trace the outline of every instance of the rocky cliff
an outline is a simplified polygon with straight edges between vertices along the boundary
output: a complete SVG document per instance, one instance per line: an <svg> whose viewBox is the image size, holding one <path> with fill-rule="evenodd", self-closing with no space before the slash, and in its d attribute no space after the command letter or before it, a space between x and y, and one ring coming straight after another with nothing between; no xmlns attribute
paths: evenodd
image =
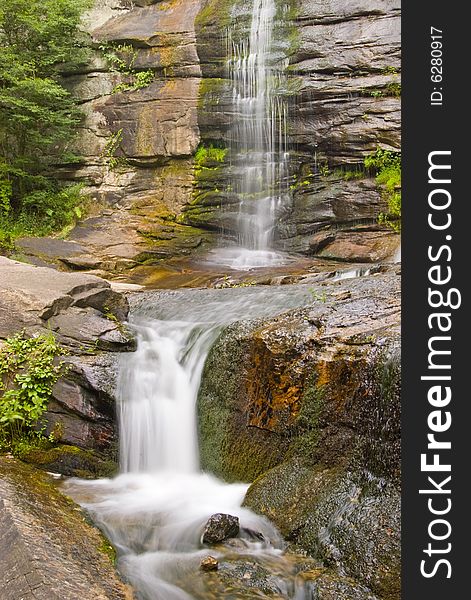
<svg viewBox="0 0 471 600"><path fill-rule="evenodd" d="M251 6L249 0L140 0L98 0L83 20L93 49L90 61L77 73L65 73L64 81L81 102L85 120L75 147L82 160L74 170L64 170L63 177L85 183L97 206L94 214L71 233L68 252L58 249L54 257L65 258L59 268L98 269L113 273L208 250L223 229L230 238L233 234L237 199L233 196L230 147L231 127L236 120L226 66L228 30L235 39L247 36ZM289 105L287 138L290 152L290 201L277 226L276 245L279 249L347 261L373 262L393 255L399 237L377 222L379 214L386 211L386 203L371 174L363 168L363 158L378 147L400 150L400 3L396 0L365 0L343 3L332 0L292 0L279 5L275 52L278 61L286 66L287 84L282 93ZM27 255L48 255L40 241L22 248ZM204 150L214 145L223 151L216 162L204 159Z"/></svg>

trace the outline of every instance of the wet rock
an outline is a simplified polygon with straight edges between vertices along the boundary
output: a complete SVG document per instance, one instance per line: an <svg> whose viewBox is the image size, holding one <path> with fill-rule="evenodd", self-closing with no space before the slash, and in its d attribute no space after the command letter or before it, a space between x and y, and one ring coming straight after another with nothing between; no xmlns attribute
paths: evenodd
<svg viewBox="0 0 471 600"><path fill-rule="evenodd" d="M235 40L250 24L251 4L243 0L230 0L222 4L208 0L157 2L142 0L137 3L111 0L96 3L83 21L96 46L106 43L129 45L134 50L133 69L152 71L155 80L146 88L116 93L116 88L127 76L111 71L99 51L81 73L67 74L66 84L81 101L86 118L77 143L77 151L84 159L78 168L63 170L64 179L86 180L91 197L105 204L107 209L71 234L71 242L78 245L44 258L39 249L32 250L32 261L52 260L75 270L98 268L113 275L131 269L142 260L155 264L179 256L192 255L210 246L221 229L233 235L237 224L238 200L231 191L230 155L222 169L208 168L196 176L192 158L200 142L229 147L234 108L226 68L226 44L220 32L230 27ZM386 210L386 203L371 174L363 172L363 157L379 147L400 150L400 4L397 0L347 4L301 0L284 20L282 36L274 52L289 61L289 120L290 168L292 200L279 220L275 236L278 249L313 255L323 250L336 259L375 261L399 241L385 228L378 228L379 243L357 244L361 226L377 226L378 215ZM108 169L104 150L110 135L122 130L123 136L118 155L126 161L117 171ZM172 235L164 230L169 220L178 226ZM335 172L338 166L345 169L345 174ZM120 241L116 240L115 231L120 230Z"/></svg>
<svg viewBox="0 0 471 600"><path fill-rule="evenodd" d="M0 315L0 336L6 337L23 326L45 327L47 322L53 318L62 319L62 313L75 304L85 309L82 315L88 315L92 318L101 319L101 327L103 331L113 329L105 324L108 304L115 308L122 318L126 318L128 310L127 300L111 290L109 282L91 275L81 274L70 274L43 267L38 267L0 257L0 287L2 307ZM87 332L80 332L80 339L75 341L81 342L86 338ZM72 334L66 337L74 338Z"/></svg>
<svg viewBox="0 0 471 600"><path fill-rule="evenodd" d="M193 167L192 157L200 141L197 112L200 71L193 20L201 7L199 0L186 0L129 2L116 0L95 3L82 22L92 41L92 59L79 73L67 74L65 85L80 99L85 118L74 148L83 159L78 167L61 169L63 179L87 181L87 190L93 199L104 206L101 214L88 219L71 234L71 240L81 246L83 255L59 256L62 264L74 270L98 267L108 273L116 274L134 267L140 255L155 246L166 249L164 257L188 253L177 234L186 239L191 235L180 223L175 240L155 240L148 230L162 230L168 217L173 223L184 205L192 201ZM132 70L139 72L147 71L154 78L148 86L118 91L117 86L131 83L132 77L111 67L98 47L107 44L111 46L123 44L132 49ZM105 145L118 130L123 135L116 156L123 161L118 169L109 169Z"/></svg>
<svg viewBox="0 0 471 600"><path fill-rule="evenodd" d="M48 448L35 448L33 447L17 452L18 458L25 462L50 473L55 473L70 477L90 478L109 477L115 475L117 471L117 464L96 452L90 450L86 450L70 445L61 445Z"/></svg>
<svg viewBox="0 0 471 600"><path fill-rule="evenodd" d="M237 536L239 532L239 521L238 517L226 514L218 513L210 517L205 526L202 536L202 542L208 544L215 544Z"/></svg>
<svg viewBox="0 0 471 600"><path fill-rule="evenodd" d="M85 600L132 600L133 592L118 578L113 565L114 551L98 530L90 526L82 510L59 492L46 474L6 457L0 457L0 583L4 600L17 600L21 598L45 598L52 600L75 600L79 597Z"/></svg>
<svg viewBox="0 0 471 600"><path fill-rule="evenodd" d="M360 413L368 424L372 422L363 411L366 398L379 398L374 382L380 381L382 366L388 363L389 353L397 352L400 330L399 277L392 273L341 281L331 281L311 286L312 306L282 314L272 319L241 322L227 327L208 354L198 399L199 430L201 461L204 468L232 481L250 481L281 462L291 453L302 452L312 460L331 466L344 465L350 461L364 436ZM395 429L391 434L391 445L381 455L385 460L388 453L396 462L388 467L389 471L397 469L397 434ZM389 404L392 422L398 422L397 399ZM384 437L384 431L377 430L373 439ZM388 407L382 406L380 410L386 414ZM338 300L339 291L345 299Z"/></svg>
<svg viewBox="0 0 471 600"><path fill-rule="evenodd" d="M218 570L218 566L219 564L217 559L211 556L207 556L201 560L200 567L201 570L205 572L216 571Z"/></svg>
<svg viewBox="0 0 471 600"><path fill-rule="evenodd" d="M328 255L341 260L354 260L354 255L369 262L377 261L378 249L373 240L358 247L362 226L376 226L379 214L387 211L386 203L371 174L364 171L363 158L379 146L396 151L400 151L400 2L375 0L359 3L301 0L285 24L286 32L275 51L289 59L288 76L290 91L286 99L289 105L288 142L290 146L291 202L278 220L275 237L276 248L314 255L329 243ZM250 3L235 0L222 6L207 0L196 20L198 50L203 75L198 115L201 136L204 142L231 145L231 124L237 117L233 112L231 81L227 79L224 41L215 41L221 26L230 26L233 39L237 39L250 20ZM185 209L184 218L196 225L209 228L215 225L233 234L237 225L238 202L230 190L233 180L228 167L196 179L195 200ZM399 242L386 228L377 228L377 237L385 237L380 253L382 257L393 254Z"/></svg>
<svg viewBox="0 0 471 600"><path fill-rule="evenodd" d="M324 573L317 577L306 586L310 590L312 597L318 600L378 600L376 596L367 588L348 578L344 578L336 576L331 573Z"/></svg>
<svg viewBox="0 0 471 600"><path fill-rule="evenodd" d="M352 474L340 469L330 469L310 465L298 457L287 461L264 474L250 487L245 501L246 505L271 519L279 528L288 541L305 550L312 556L348 575L375 592L382 598L398 598L400 587L400 492L397 487L371 475Z"/></svg>
<svg viewBox="0 0 471 600"><path fill-rule="evenodd" d="M59 259L61 262L72 270L84 270L88 271L90 270L99 269L102 265L102 261L98 258L85 254L75 257L65 257L59 254Z"/></svg>
<svg viewBox="0 0 471 600"><path fill-rule="evenodd" d="M276 524L287 541L357 582L360 591L351 590L352 598L361 597L362 585L381 598L396 599L400 595L400 313L399 276L390 272L343 281L327 280L311 287L312 303L308 307L289 311L274 318L242 322L230 326L219 337L207 358L198 400L200 444L203 468L231 481L253 481L244 503ZM326 585L325 598L335 597L338 583Z"/></svg>
<svg viewBox="0 0 471 600"><path fill-rule="evenodd" d="M103 460L114 460L114 447L116 443L115 390L117 366L116 353L135 349L135 341L121 320L126 318L129 310L128 301L123 295L113 290L107 281L91 275L66 273L47 268L31 266L0 257L0 337L6 338L24 328L28 334L54 332L60 344L69 349L69 355L63 360L69 366L56 385L43 422L47 434L54 432L57 441L84 449L105 453ZM69 473L67 455L62 471Z"/></svg>

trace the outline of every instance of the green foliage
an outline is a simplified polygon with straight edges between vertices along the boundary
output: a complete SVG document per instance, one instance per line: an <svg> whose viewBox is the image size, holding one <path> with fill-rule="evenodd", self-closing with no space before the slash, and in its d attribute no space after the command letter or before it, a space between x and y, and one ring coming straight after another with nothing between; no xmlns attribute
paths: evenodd
<svg viewBox="0 0 471 600"><path fill-rule="evenodd" d="M61 187L33 191L23 197L21 211L0 211L0 246L7 248L13 248L15 238L30 235L41 236L50 234L71 226L86 214L89 202L88 197L82 194L82 185L77 184L59 188Z"/></svg>
<svg viewBox="0 0 471 600"><path fill-rule="evenodd" d="M330 170L328 165L326 161L325 163L321 164L318 169L319 170L319 174L323 177L328 177L330 174Z"/></svg>
<svg viewBox="0 0 471 600"><path fill-rule="evenodd" d="M395 67L391 66L387 66L380 72L384 75L390 74L394 75L398 73L398 69Z"/></svg>
<svg viewBox="0 0 471 600"><path fill-rule="evenodd" d="M201 167L206 166L211 163L223 163L227 154L227 148L223 148L215 147L212 145L208 146L200 145L197 150L195 154L195 165Z"/></svg>
<svg viewBox="0 0 471 600"><path fill-rule="evenodd" d="M401 83L393 81L389 83L383 88L381 89L374 88L370 89L363 89L359 91L362 96L369 96L374 98L391 97L401 97Z"/></svg>
<svg viewBox="0 0 471 600"><path fill-rule="evenodd" d="M222 278L222 280L218 281L215 287L219 289L232 288L241 288L252 287L258 284L254 281L246 281L236 282L229 276L227 275Z"/></svg>
<svg viewBox="0 0 471 600"><path fill-rule="evenodd" d="M78 28L83 11L90 5L90 0L8 0L0 8L0 218L15 220L30 217L37 220L42 215L35 209L40 205L49 204L44 211L55 210L58 200L67 199L69 194L61 192L55 177L55 167L77 161L68 148L81 117L76 103L70 94L61 84L61 71L71 72L86 61L87 55L86 45ZM58 218L60 227L65 219ZM0 239L6 235L3 228ZM67 205L60 210L69 211ZM30 206L36 207L30 212Z"/></svg>
<svg viewBox="0 0 471 600"><path fill-rule="evenodd" d="M377 150L366 157L364 163L366 168L376 170L376 181L383 191L383 195L388 203L388 215L381 214L378 221L389 225L396 231L400 231L401 205L401 153L390 151L378 148Z"/></svg>
<svg viewBox="0 0 471 600"><path fill-rule="evenodd" d="M381 90L373 89L374 90L370 90L369 93L370 96L375 98L379 98L383 96L383 92Z"/></svg>
<svg viewBox="0 0 471 600"><path fill-rule="evenodd" d="M400 97L401 95L401 84L398 82L390 82L386 87L386 94L387 96Z"/></svg>
<svg viewBox="0 0 471 600"><path fill-rule="evenodd" d="M18 444L21 439L36 437L41 418L46 409L51 396L53 387L64 370L63 363L55 359L66 352L57 343L53 334L42 334L28 339L24 333L20 333L12 337L8 338L0 351L0 447L8 448Z"/></svg>
<svg viewBox="0 0 471 600"><path fill-rule="evenodd" d="M121 146L123 139L123 129L121 128L110 135L101 156L106 159L109 169L114 170L127 164L127 161L122 150ZM121 152L121 156L117 154Z"/></svg>
<svg viewBox="0 0 471 600"><path fill-rule="evenodd" d="M339 168L341 169L336 169L333 173L333 175L346 181L356 180L358 179L362 179L366 177L366 172L361 168L354 170L345 169Z"/></svg>
<svg viewBox="0 0 471 600"><path fill-rule="evenodd" d="M231 23L231 10L234 0L206 0L201 10L195 18L195 25L197 29L206 27L213 24L218 26L221 28L228 27Z"/></svg>
<svg viewBox="0 0 471 600"><path fill-rule="evenodd" d="M327 303L327 296L325 292L319 293L321 292L317 292L314 288L309 288L308 290L311 295L313 300L317 302Z"/></svg>
<svg viewBox="0 0 471 600"><path fill-rule="evenodd" d="M127 81L119 83L112 91L115 93L138 90L149 86L154 81L154 72L150 70L139 71L134 68L134 64L137 58L138 53L131 44L118 44L108 43L99 47L108 63L111 71L117 72L122 74L126 77Z"/></svg>

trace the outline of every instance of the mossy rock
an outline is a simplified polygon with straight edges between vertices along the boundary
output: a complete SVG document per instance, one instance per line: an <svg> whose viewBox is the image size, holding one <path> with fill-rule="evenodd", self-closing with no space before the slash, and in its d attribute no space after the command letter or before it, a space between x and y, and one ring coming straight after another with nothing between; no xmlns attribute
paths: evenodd
<svg viewBox="0 0 471 600"><path fill-rule="evenodd" d="M116 474L118 468L116 462L102 457L92 451L79 448L75 446L67 445L62 445L54 447L48 448L33 447L25 448L15 454L18 458L43 470L50 472L59 473L63 475L84 478L110 477Z"/></svg>
<svg viewBox="0 0 471 600"><path fill-rule="evenodd" d="M195 26L197 29L206 27L209 25L217 25L222 28L228 27L231 23L231 10L236 0L207 0L203 3L202 8L196 17L195 22Z"/></svg>
<svg viewBox="0 0 471 600"><path fill-rule="evenodd" d="M385 599L391 600L399 598L400 586L400 494L397 488L373 477L368 481L340 468L333 469L311 468L300 461L292 460L279 465L257 479L248 490L244 504L256 512L270 518L294 547L306 551L309 555L322 561L327 565L349 575Z"/></svg>
<svg viewBox="0 0 471 600"><path fill-rule="evenodd" d="M34 598L41 598L70 600L93 598L123 600L133 598L131 589L121 581L115 570L116 555L113 547L100 531L92 525L87 514L67 496L61 492L55 480L45 473L9 456L0 456L0 566L1 598L33 597L30 590L34 589ZM18 575L11 578L12 572Z"/></svg>

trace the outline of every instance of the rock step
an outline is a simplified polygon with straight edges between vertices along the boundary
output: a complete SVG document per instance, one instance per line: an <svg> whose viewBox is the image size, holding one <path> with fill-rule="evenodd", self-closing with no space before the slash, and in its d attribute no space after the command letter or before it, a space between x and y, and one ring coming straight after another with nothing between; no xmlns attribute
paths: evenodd
<svg viewBox="0 0 471 600"><path fill-rule="evenodd" d="M132 600L134 594L118 577L113 566L114 552L98 530L87 523L84 513L53 485L50 477L8 457L0 457L0 586L2 600L119 600Z"/></svg>

